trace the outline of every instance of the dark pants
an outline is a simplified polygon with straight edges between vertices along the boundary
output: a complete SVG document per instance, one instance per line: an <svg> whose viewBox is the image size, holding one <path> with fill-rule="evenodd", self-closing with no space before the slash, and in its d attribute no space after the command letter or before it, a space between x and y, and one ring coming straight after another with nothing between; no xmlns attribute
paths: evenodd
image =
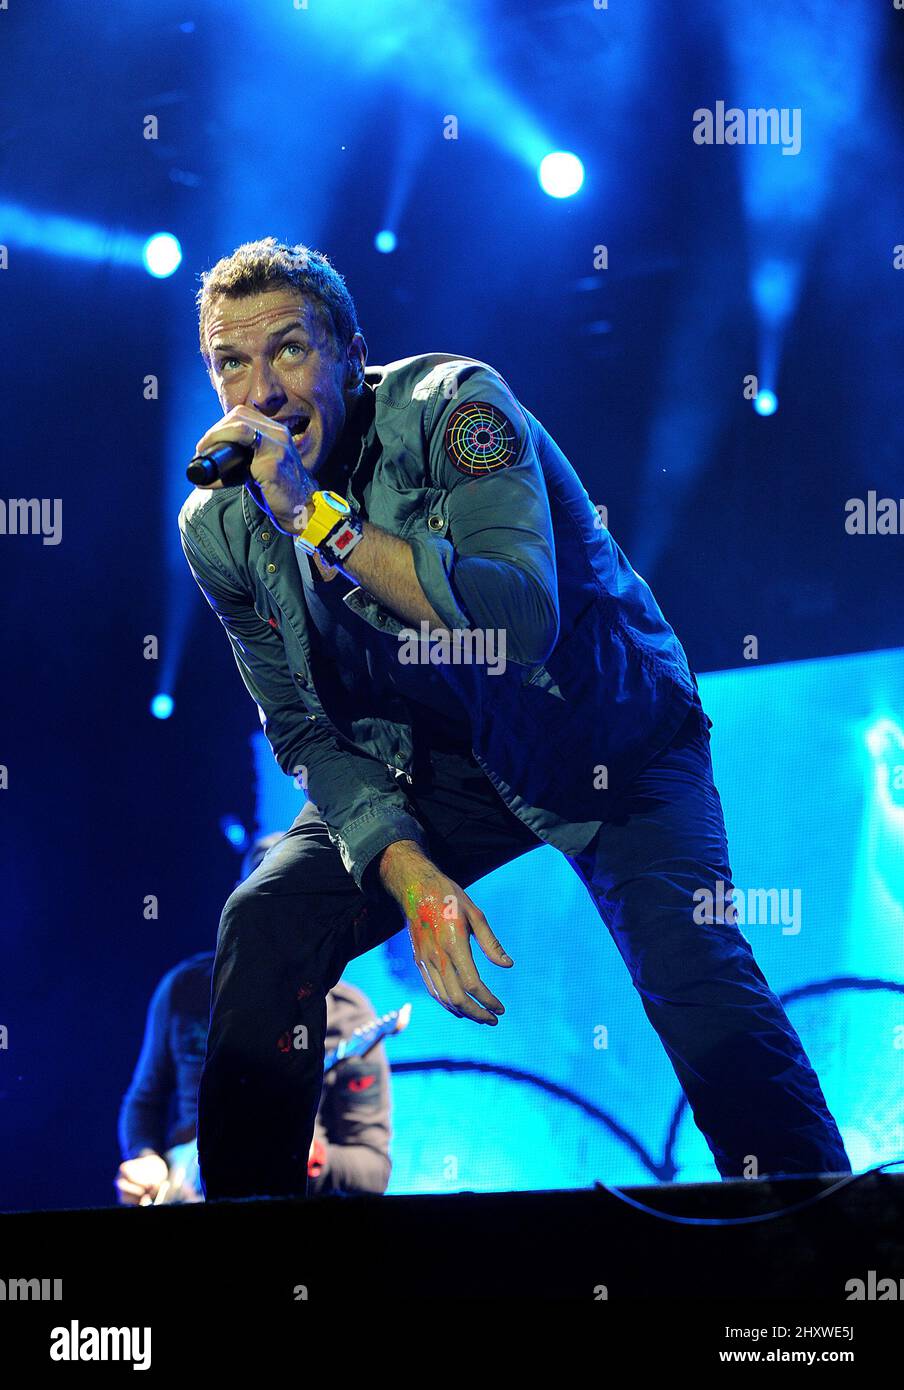
<svg viewBox="0 0 904 1390"><path fill-rule="evenodd" d="M723 1177L851 1170L843 1144L800 1040L756 964L747 940L715 911L704 922L694 892L732 883L721 805L713 780L705 715L694 707L671 744L634 779L589 847L569 861L583 880L620 951ZM210 1032L199 1097L199 1152L207 1198L305 1193L308 1154L321 1090L326 995L349 962L404 927L401 910L379 885L362 894L350 877L313 806L307 804L286 836L229 898L223 911L214 970ZM406 793L428 838L428 854L462 888L541 843L508 809L473 758L432 746Z"/></svg>

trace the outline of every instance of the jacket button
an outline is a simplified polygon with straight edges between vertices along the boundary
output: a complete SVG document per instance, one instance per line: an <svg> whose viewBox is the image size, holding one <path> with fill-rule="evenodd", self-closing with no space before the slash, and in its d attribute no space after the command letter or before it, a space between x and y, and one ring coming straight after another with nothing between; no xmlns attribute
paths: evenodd
<svg viewBox="0 0 904 1390"><path fill-rule="evenodd" d="M264 542L268 542L270 539L270 531L263 531L261 534L261 540Z"/></svg>
<svg viewBox="0 0 904 1390"><path fill-rule="evenodd" d="M267 572L272 574L277 571L277 565L273 563L269 563L267 567Z"/></svg>
<svg viewBox="0 0 904 1390"><path fill-rule="evenodd" d="M427 525L430 530L437 531L443 529L445 523L441 514L433 514L428 517Z"/></svg>
<svg viewBox="0 0 904 1390"><path fill-rule="evenodd" d="M301 686L306 688L308 683L306 677L301 673L295 673L295 679Z"/></svg>

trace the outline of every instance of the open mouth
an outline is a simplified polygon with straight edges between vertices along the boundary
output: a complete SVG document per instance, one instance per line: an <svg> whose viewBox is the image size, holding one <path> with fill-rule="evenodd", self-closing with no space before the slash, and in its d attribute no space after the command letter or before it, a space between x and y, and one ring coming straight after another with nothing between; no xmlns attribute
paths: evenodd
<svg viewBox="0 0 904 1390"><path fill-rule="evenodd" d="M285 421L285 423L293 439L297 441L306 433L310 423L310 417L306 416L297 416Z"/></svg>

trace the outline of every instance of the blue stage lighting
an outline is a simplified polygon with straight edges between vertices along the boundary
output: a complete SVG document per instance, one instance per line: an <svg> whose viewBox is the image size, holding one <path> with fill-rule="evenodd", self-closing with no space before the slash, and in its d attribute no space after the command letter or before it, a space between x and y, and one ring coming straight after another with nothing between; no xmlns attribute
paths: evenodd
<svg viewBox="0 0 904 1390"><path fill-rule="evenodd" d="M161 693L154 696L151 702L151 712L155 718L163 720L169 718L173 712L174 706L174 701L170 695Z"/></svg>
<svg viewBox="0 0 904 1390"><path fill-rule="evenodd" d="M894 824L904 831L904 729L892 718L883 717L875 721L866 732L866 744L874 762L877 800Z"/></svg>
<svg viewBox="0 0 904 1390"><path fill-rule="evenodd" d="M770 416L774 414L778 407L778 402L777 397L773 391L765 389L758 392L753 402L754 410L761 416Z"/></svg>
<svg viewBox="0 0 904 1390"><path fill-rule="evenodd" d="M874 722L866 731L865 739L869 750L872 756L877 759L896 749L904 759L904 730L894 721L886 717L882 717Z"/></svg>
<svg viewBox="0 0 904 1390"><path fill-rule="evenodd" d="M566 198L575 194L582 186L584 179L584 169L581 160L573 153L558 151L546 155L542 160L539 167L538 176L541 186L549 196L557 198Z"/></svg>
<svg viewBox="0 0 904 1390"><path fill-rule="evenodd" d="M395 233L391 230L387 229L383 229L376 234L374 241L375 248L380 252L386 254L392 253L396 249L397 243L397 238Z"/></svg>
<svg viewBox="0 0 904 1390"><path fill-rule="evenodd" d="M18 204L0 203L0 223L2 227L4 244L15 244L47 254L76 258L96 262L139 266L143 264L144 240L137 235L108 226L84 222L58 214L32 210Z"/></svg>
<svg viewBox="0 0 904 1390"><path fill-rule="evenodd" d="M182 259L181 245L174 235L164 232L155 234L148 239L144 247L143 258L145 267L150 274L157 278L165 278L173 274L180 264Z"/></svg>
<svg viewBox="0 0 904 1390"><path fill-rule="evenodd" d="M765 322L771 325L783 324L792 312L797 297L799 269L786 261L772 258L761 263L754 272L752 279L752 292L755 305Z"/></svg>
<svg viewBox="0 0 904 1390"><path fill-rule="evenodd" d="M245 848L248 842L248 833L244 825L233 816L223 816L220 822L220 827L224 835L231 845L240 850Z"/></svg>

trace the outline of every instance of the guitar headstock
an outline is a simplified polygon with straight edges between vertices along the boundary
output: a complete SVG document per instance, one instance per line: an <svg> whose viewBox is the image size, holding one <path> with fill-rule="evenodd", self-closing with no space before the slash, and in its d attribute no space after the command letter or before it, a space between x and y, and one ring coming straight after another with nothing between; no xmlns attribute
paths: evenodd
<svg viewBox="0 0 904 1390"><path fill-rule="evenodd" d="M390 1012L370 1024L364 1025L342 1040L335 1050L326 1054L325 1061L325 1072L339 1062L355 1057L364 1057L384 1038L404 1031L409 1024L412 1006L407 1001L401 1008Z"/></svg>
<svg viewBox="0 0 904 1390"><path fill-rule="evenodd" d="M407 1028L411 1016L412 1006L410 1002L406 1002L397 1012L396 1021L395 1025L393 1029L393 1033L401 1033Z"/></svg>

